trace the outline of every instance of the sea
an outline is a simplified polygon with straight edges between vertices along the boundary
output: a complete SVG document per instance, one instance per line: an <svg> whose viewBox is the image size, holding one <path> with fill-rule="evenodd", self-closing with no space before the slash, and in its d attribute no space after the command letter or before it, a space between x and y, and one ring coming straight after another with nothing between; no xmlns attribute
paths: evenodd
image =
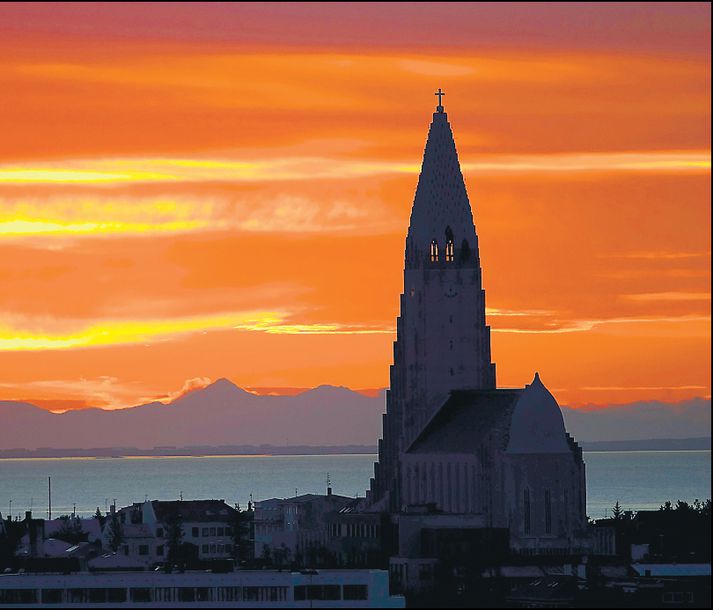
<svg viewBox="0 0 713 610"><path fill-rule="evenodd" d="M35 517L46 517L48 512L48 478L51 477L53 517L74 512L82 516L91 516L98 508L103 514L114 501L120 507L150 499L221 499L245 508L248 502L308 493L325 493L328 482L336 494L352 497L363 496L368 486L376 456L367 454L350 455L301 455L297 456L241 455L183 457L36 458L0 459L0 514L22 516L30 509ZM656 510L665 502L704 500L711 497L711 451L584 451L587 477L587 515L594 519L608 516L617 500L624 510Z"/></svg>

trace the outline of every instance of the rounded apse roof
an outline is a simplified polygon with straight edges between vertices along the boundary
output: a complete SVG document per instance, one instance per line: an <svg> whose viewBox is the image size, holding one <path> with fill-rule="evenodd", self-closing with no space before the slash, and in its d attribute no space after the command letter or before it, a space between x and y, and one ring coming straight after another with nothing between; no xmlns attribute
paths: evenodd
<svg viewBox="0 0 713 610"><path fill-rule="evenodd" d="M512 417L510 431L510 438L507 449L507 453L524 453L531 454L554 453L565 453L571 451L567 439L563 417L558 403L541 381L537 372L533 381L525 387L516 404Z"/></svg>

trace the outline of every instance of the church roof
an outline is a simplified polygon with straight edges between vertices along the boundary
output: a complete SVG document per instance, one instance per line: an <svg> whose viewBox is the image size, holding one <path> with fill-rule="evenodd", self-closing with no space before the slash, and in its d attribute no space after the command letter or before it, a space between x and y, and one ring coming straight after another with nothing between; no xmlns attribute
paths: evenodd
<svg viewBox="0 0 713 610"><path fill-rule="evenodd" d="M409 447L406 453L473 453L492 434L497 434L503 442L502 449L511 454L547 454L572 452L572 441L568 437L559 405L536 373L532 382L523 389L487 389L454 391Z"/></svg>
<svg viewBox="0 0 713 610"><path fill-rule="evenodd" d="M511 418L522 389L482 389L477 390L457 390L452 392L447 400L408 449L408 453L473 453L490 433L496 430L507 436Z"/></svg>
<svg viewBox="0 0 713 610"><path fill-rule="evenodd" d="M425 249L434 238L443 246L445 242L445 233L448 226L452 230L454 243L458 246L464 238L468 239L471 249L476 246L476 238L472 212L460 166L452 131L445 112L437 111L433 115L425 148L422 166L412 209L407 240L416 248Z"/></svg>
<svg viewBox="0 0 713 610"><path fill-rule="evenodd" d="M512 417L509 443L507 449L507 453L525 453L529 454L556 453L567 453L572 451L568 441L561 409L555 399L540 380L537 372L532 382L526 386L518 401Z"/></svg>

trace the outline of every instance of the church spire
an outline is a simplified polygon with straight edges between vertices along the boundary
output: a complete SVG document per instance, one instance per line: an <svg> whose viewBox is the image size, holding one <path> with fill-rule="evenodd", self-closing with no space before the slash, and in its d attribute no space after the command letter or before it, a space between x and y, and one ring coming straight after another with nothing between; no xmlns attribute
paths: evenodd
<svg viewBox="0 0 713 610"><path fill-rule="evenodd" d="M459 253L463 248L477 256L477 239L470 205L450 124L441 102L441 96L445 95L440 88L436 94L439 98L439 103L433 115L424 152L423 161L412 209L406 245L406 266L412 268L419 268L425 261L432 260L432 250L437 247L439 253L444 252L449 239Z"/></svg>

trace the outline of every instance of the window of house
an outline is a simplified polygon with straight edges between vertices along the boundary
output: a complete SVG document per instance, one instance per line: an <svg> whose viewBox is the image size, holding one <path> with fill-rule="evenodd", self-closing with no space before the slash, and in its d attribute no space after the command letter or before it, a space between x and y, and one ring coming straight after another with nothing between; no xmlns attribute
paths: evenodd
<svg viewBox="0 0 713 610"><path fill-rule="evenodd" d="M202 553L206 554L209 553L209 545L207 544L203 544L202 547Z"/></svg>
<svg viewBox="0 0 713 610"><path fill-rule="evenodd" d="M163 528L157 528L156 533L156 537L161 538L163 537L164 533L164 532Z"/></svg>
<svg viewBox="0 0 713 610"><path fill-rule="evenodd" d="M205 528L205 526L202 530L202 536L204 537L208 537L209 535L209 528Z"/></svg>
<svg viewBox="0 0 713 610"><path fill-rule="evenodd" d="M368 589L367 585L357 585L354 584L350 585L343 585L343 600L368 600Z"/></svg>
<svg viewBox="0 0 713 610"><path fill-rule="evenodd" d="M215 527L211 527L210 530L210 536L215 536L216 534L216 529Z"/></svg>
<svg viewBox="0 0 713 610"><path fill-rule="evenodd" d="M131 588L130 591L130 598L132 602L151 602L151 588Z"/></svg>
<svg viewBox="0 0 713 610"><path fill-rule="evenodd" d="M219 527L218 529L217 527L217 536L223 536L224 534L224 528Z"/></svg>
<svg viewBox="0 0 713 610"><path fill-rule="evenodd" d="M197 527L193 527L192 530L192 537L196 538L199 537L199 528Z"/></svg>
<svg viewBox="0 0 713 610"><path fill-rule="evenodd" d="M57 604L62 603L63 589L42 589L42 604Z"/></svg>
<svg viewBox="0 0 713 610"><path fill-rule="evenodd" d="M147 545L139 545L138 549L139 555L148 555L149 553L149 546Z"/></svg>
<svg viewBox="0 0 713 610"><path fill-rule="evenodd" d="M125 588L108 588L107 591L107 601L110 603L115 602L122 603L126 602L127 596L127 592Z"/></svg>
<svg viewBox="0 0 713 610"><path fill-rule="evenodd" d="M163 556L164 554L164 545L158 545L156 548L156 554L159 556Z"/></svg>

